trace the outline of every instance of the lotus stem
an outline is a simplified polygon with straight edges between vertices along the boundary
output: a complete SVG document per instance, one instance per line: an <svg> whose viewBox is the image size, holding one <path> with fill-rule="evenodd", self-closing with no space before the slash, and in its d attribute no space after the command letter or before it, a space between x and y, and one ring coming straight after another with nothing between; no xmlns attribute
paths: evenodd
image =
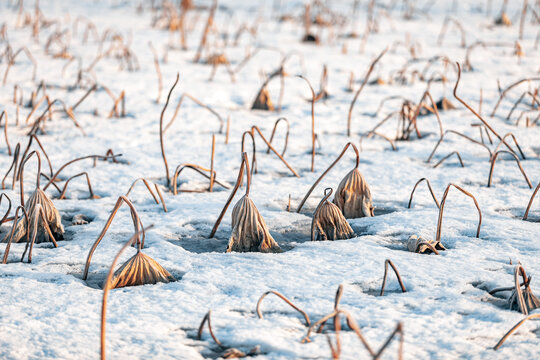
<svg viewBox="0 0 540 360"><path fill-rule="evenodd" d="M438 163L433 166L433 168L436 168L453 155L456 155L458 159L461 166L462 167L464 167L464 164L460 155L459 152L455 151L453 151L441 159Z"/></svg>
<svg viewBox="0 0 540 360"><path fill-rule="evenodd" d="M480 208L476 199L473 195L465 190L459 186L452 183L449 183L444 193L440 204L439 211L437 228L436 235L436 242L440 242L441 236L442 226L442 222L444 210L444 206L446 201L447 196L451 187L452 186L471 198L472 198L477 209L479 217L476 235L476 238L479 238L482 220L482 214Z"/></svg>
<svg viewBox="0 0 540 360"><path fill-rule="evenodd" d="M271 144L264 136L258 126L252 126L251 130L253 133L255 129L259 135L263 140L266 144L275 154L287 167L292 173L292 174L297 177L301 177L299 175L283 157L283 156L278 153L277 151Z"/></svg>
<svg viewBox="0 0 540 360"><path fill-rule="evenodd" d="M402 291L403 293L407 292L405 286L397 269L393 263L390 259L386 259L385 262L385 268L382 286L381 287L380 296L383 296L387 278L388 270L388 266L389 264L392 268L397 278Z"/></svg>
<svg viewBox="0 0 540 360"><path fill-rule="evenodd" d="M351 123L352 113L355 103L356 102L358 97L368 81L371 74L374 68L377 63L383 56L386 52L387 52L388 48L384 49L370 65L368 70L359 89L357 91L351 103L348 114L347 127L347 136L351 136Z"/></svg>
<svg viewBox="0 0 540 360"><path fill-rule="evenodd" d="M408 205L409 210L411 207L412 202L414 193L418 185L423 181L425 181L427 185L433 199L438 209L439 207L440 209L440 205L434 193L428 178L421 178L420 181L419 179L413 188L413 189L411 193Z"/></svg>
<svg viewBox="0 0 540 360"><path fill-rule="evenodd" d="M443 141L446 135L450 133L458 135L468 140L473 143L481 146L487 150L489 154L490 160L492 156L492 153L490 149L484 144L483 143L473 139L466 135L454 130L446 130L441 137L435 146L430 155L426 161L428 163L430 162L439 146Z"/></svg>
<svg viewBox="0 0 540 360"><path fill-rule="evenodd" d="M89 268L92 256L96 249L99 244L104 237L110 226L116 214L124 202L130 209L134 227L134 231L138 238L137 242L140 248L144 247L145 232L142 223L136 210L134 206L128 198L124 196L120 196L117 201L105 225L100 234L92 246L88 254L82 279L86 281L87 280ZM139 232L141 235L139 238Z"/></svg>
<svg viewBox="0 0 540 360"><path fill-rule="evenodd" d="M2 189L5 189L5 181L7 177L13 168L13 171L12 189L14 189L16 179L19 156L20 150L20 143L17 143L17 144L14 150L13 156L13 160L10 167L6 173L2 180Z"/></svg>
<svg viewBox="0 0 540 360"><path fill-rule="evenodd" d="M523 220L527 220L530 209L532 205L534 199L536 195L540 188L540 182L536 187L528 203L525 213L523 217Z"/></svg>
<svg viewBox="0 0 540 360"><path fill-rule="evenodd" d="M312 136L312 151L311 168L311 172L314 172L315 152L315 126L314 107L316 95L312 86L308 79L301 75L296 76L304 80L308 85L310 89L312 94L311 105L311 114Z"/></svg>
<svg viewBox="0 0 540 360"><path fill-rule="evenodd" d="M540 318L540 314L533 314L527 316L520 321L505 334L494 347L494 350L498 350L503 344L506 340L509 337L524 323L528 320L534 319L536 318Z"/></svg>
<svg viewBox="0 0 540 360"><path fill-rule="evenodd" d="M310 327L311 323L308 314L304 311L299 308L295 305L286 297L282 294L276 291L272 290L265 292L259 299L257 303L256 310L257 314L260 319L263 319L263 315L261 310L260 307L263 299L269 294L273 294L277 296L297 311L302 314L306 322L306 326Z"/></svg>
<svg viewBox="0 0 540 360"><path fill-rule="evenodd" d="M499 154L502 153L506 153L511 155L516 161L516 162L530 189L532 189L532 185L523 168L522 167L520 162L518 158L515 154L515 153L504 150L500 150L493 154L491 161L491 165L489 174L487 187L491 187L492 178L495 164Z"/></svg>
<svg viewBox="0 0 540 360"><path fill-rule="evenodd" d="M164 145L163 132L164 134L163 127L163 117L169 103L169 102L172 92L176 86L178 82L179 78L179 73L177 73L176 79L168 93L167 99L160 116L160 142L162 157L163 159L166 172L167 187L171 186L170 185L170 178L168 165L165 153Z"/></svg>
<svg viewBox="0 0 540 360"><path fill-rule="evenodd" d="M90 196L89 198L91 199L95 199L97 198L92 189L90 180L89 176L87 172L83 172L73 176L66 180L65 184L59 198L60 200L65 198L65 194L69 183L72 179L85 175L87 183Z"/></svg>
<svg viewBox="0 0 540 360"><path fill-rule="evenodd" d="M159 104L163 85L162 76L160 69L159 61L158 56L155 49L152 44L152 42L149 42L148 44L153 54L154 60L154 64L156 71L156 72L158 79L158 92L156 100L156 103Z"/></svg>
<svg viewBox="0 0 540 360"><path fill-rule="evenodd" d="M204 327L205 323L209 324L208 325L209 332L211 336L214 341L218 346L223 347L222 343L220 342L214 334L211 324L211 311L210 309L204 317L199 327L197 334L197 340L201 340Z"/></svg>
<svg viewBox="0 0 540 360"><path fill-rule="evenodd" d="M351 146L355 152L356 156L356 163L355 168L358 168L359 164L359 152L356 146L352 142L348 142L344 147L341 153L336 159L322 174L315 182L305 195L296 211L298 213L300 212L304 204L307 200L315 188L328 172L338 163L345 153L347 149Z"/></svg>
<svg viewBox="0 0 540 360"><path fill-rule="evenodd" d="M4 110L0 115L0 124L2 120L5 116L4 129L4 135L6 143L6 146L8 151L8 155L11 156L12 154L11 148L8 137L8 131L7 133L8 127L8 116L6 111Z"/></svg>
<svg viewBox="0 0 540 360"><path fill-rule="evenodd" d="M241 152L244 153L245 151L245 141L246 135L249 135L252 141L252 157L251 170L252 174L257 173L256 154L256 147L253 129L249 131L245 131L242 135L241 146Z"/></svg>
<svg viewBox="0 0 540 360"><path fill-rule="evenodd" d="M209 191L212 192L213 190L214 183L215 179L214 162L215 154L215 134L213 134L212 137L211 156L210 176L210 178Z"/></svg>
<svg viewBox="0 0 540 360"><path fill-rule="evenodd" d="M511 84L504 89L500 94L499 98L490 115L492 117L494 117L497 110L502 100L506 95L508 91L524 82L533 81L539 81L540 77L529 77L531 78L527 78L521 79Z"/></svg>
<svg viewBox="0 0 540 360"><path fill-rule="evenodd" d="M503 135L503 139L505 139L509 136L511 136L523 160L526 160L526 158L516 138L513 133L507 133L504 137ZM500 147L502 143L503 142L499 142L494 151L494 153L496 153Z"/></svg>
<svg viewBox="0 0 540 360"><path fill-rule="evenodd" d="M41 158L39 152L35 151L32 151L22 162L21 160L21 165L19 169L19 174L18 176L20 180L20 197L21 201L20 202L21 206L24 206L24 172L24 168L26 164L26 162L33 156L31 155L36 155L38 164L38 169L36 179L36 189L40 189L40 185L41 163Z"/></svg>
<svg viewBox="0 0 540 360"><path fill-rule="evenodd" d="M7 262L10 249L13 239L14 234L19 218L19 210L21 210L23 215L20 215L25 217L26 221L26 243L28 243L30 238L29 227L30 222L27 211L24 207L20 205L16 208L13 223L7 243L4 253L2 264L6 264Z"/></svg>
<svg viewBox="0 0 540 360"><path fill-rule="evenodd" d="M142 181L145 186L150 194L154 200L156 204L159 204L159 200L158 199L152 190L150 186L150 183L144 178L137 178L132 184L124 196L127 198L135 186L139 181Z"/></svg>
<svg viewBox="0 0 540 360"><path fill-rule="evenodd" d="M271 144L274 138L275 133L278 125L281 121L284 121L287 127L286 135L285 136L284 147L282 151L281 156L284 156L287 149L289 136L290 126L289 122L285 117L281 117L276 120L270 138L269 143ZM267 152L268 155L270 152L270 147L268 147Z"/></svg>

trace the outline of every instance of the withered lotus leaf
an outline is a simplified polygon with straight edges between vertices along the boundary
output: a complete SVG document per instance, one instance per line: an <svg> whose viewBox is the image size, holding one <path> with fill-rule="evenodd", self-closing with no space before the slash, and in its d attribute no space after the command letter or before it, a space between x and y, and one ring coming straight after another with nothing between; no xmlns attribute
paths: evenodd
<svg viewBox="0 0 540 360"><path fill-rule="evenodd" d="M226 252L282 252L279 246L275 241L269 232L264 220L260 214L252 200L246 194L236 203L232 213L232 232Z"/></svg>
<svg viewBox="0 0 540 360"><path fill-rule="evenodd" d="M335 240L348 239L355 236L354 232L337 206L327 200L331 193L331 188L329 193L325 192L325 196L319 205L313 217L311 229L311 240Z"/></svg>
<svg viewBox="0 0 540 360"><path fill-rule="evenodd" d="M149 284L155 284L159 282L168 283L176 280L171 274L152 258L139 251L117 270L115 272L111 284L111 288L119 288L129 286L135 286Z"/></svg>
<svg viewBox="0 0 540 360"><path fill-rule="evenodd" d="M346 218L353 218L370 217L374 216L371 193L367 182L363 176L357 168L355 168L346 175L340 183L337 189L333 202L341 211Z"/></svg>

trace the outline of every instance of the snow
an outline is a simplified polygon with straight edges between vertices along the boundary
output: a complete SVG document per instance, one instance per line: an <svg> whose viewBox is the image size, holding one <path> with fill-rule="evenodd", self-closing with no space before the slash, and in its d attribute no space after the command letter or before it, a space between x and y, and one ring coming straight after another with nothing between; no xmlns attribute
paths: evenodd
<svg viewBox="0 0 540 360"><path fill-rule="evenodd" d="M513 285L514 266L520 262L531 276L533 292L540 267L540 198L534 202L527 222L521 219L532 193L512 158L502 154L495 166L492 186L486 187L490 168L488 151L456 135L447 135L429 164L425 162L439 138L439 128L433 114L418 118L422 138L396 142L397 152L381 137L362 139L359 168L371 187L376 217L348 220L359 237L333 242L309 242L312 214L328 186L335 190L341 180L356 164L351 149L317 187L300 213L286 211L289 195L293 211L319 175L332 163L348 141L356 143L386 115L401 108L401 101L388 102L377 116L372 116L384 97L400 95L417 103L427 83L366 85L354 107L351 138L345 135L349 107L354 94L346 91L351 70L357 90L370 63L385 47L390 47L371 76L385 78L403 68L411 55L401 43L409 39L419 43L419 60L441 55L463 64L467 50L460 47L460 34L451 24L442 45L436 43L446 14L460 20L466 30L467 45L479 40L513 43L518 39L521 2L509 2L507 11L514 25L510 27L491 26L503 1L494 1L487 15L485 1L435 2L425 17L418 9L413 19L403 19L400 2L388 18L380 14L379 32L370 34L363 53L359 52L361 39L339 37L329 42L325 31L320 45L300 43L304 27L298 22L277 23L272 2L222 1L216 15L216 27L232 36L243 22L250 26L260 18L256 39L244 33L238 45L222 49L235 69L249 48L262 48L231 81L225 67L219 67L213 81L208 81L212 66L192 63L208 11L194 11L200 18L188 36L188 50L178 50L178 34L151 27L152 15L149 1L39 1L44 17L59 22L40 31L39 42L33 41L31 27L17 27L17 7L8 1L0 5L0 22L7 25L7 38L14 50L26 45L37 61L37 77L32 81L32 63L21 54L10 69L6 84L0 87L0 108L9 115L8 135L12 149L20 141L23 151L28 141L25 120L31 109L20 106L20 125L15 127L16 107L13 103L13 85L20 85L26 101L42 79L49 97L73 105L88 89L64 90L76 82L77 60L61 72L67 61L47 55L43 47L54 30L73 29L74 20L81 16L94 22L101 36L108 27L128 39L141 67L137 72L119 68L119 60L107 57L96 64L91 75L116 95L126 91L126 118L107 118L113 102L103 89L91 94L74 112L86 136L62 112L56 112L39 138L50 157L54 170L75 157L105 153L110 148L129 164L87 160L72 164L59 176L63 179L87 170L98 199L91 200L82 177L70 183L66 199L60 200L53 186L46 191L65 220L66 241L36 245L31 264L19 262L25 244L12 244L8 265L0 265L0 357L6 359L97 358L100 351L101 284L116 253L134 232L128 209L123 205L93 257L88 282L81 280L86 257L120 195L125 194L134 180L143 177L162 186L168 213L155 203L141 182L130 195L145 227L150 225L144 251L177 278L176 282L110 290L107 311L107 353L110 358L194 359L219 356L221 352L205 329L202 340L196 340L197 326L211 308L213 330L223 344L246 352L259 344L258 359L331 358L326 336L314 333L309 344L300 343L307 332L302 316L271 294L262 303L264 319L258 319L254 306L266 290L278 290L307 312L313 323L333 310L336 288L345 285L340 307L352 314L372 347L378 349L400 321L404 327L404 358L536 358L540 352L540 324L530 320L496 352L492 347L523 315L506 307L507 292L492 297L487 290ZM250 195L284 253L224 253L231 230L231 209L245 190L240 188L214 239L207 238L231 191L216 185L213 193L165 192L165 174L159 142L159 118L168 91L178 72L181 76L164 118L167 124L181 95L186 91L231 121L228 145L214 115L185 98L174 124L165 132L165 147L171 174L179 163L194 163L209 168L212 133L216 136L215 166L218 180L234 185L241 160L241 134L256 124L268 139L275 120L284 115L291 124L286 159L301 176L297 179L276 156L267 153L262 139L256 135L258 173L253 176ZM499 134L514 133L527 159L520 161L534 188L540 180L540 126L517 125L504 119L523 90L538 88L538 82L519 85L501 104L495 117L489 116L498 98L497 80L503 88L521 78L537 76L540 52L535 44L539 28L529 12L521 45L525 54L519 61L512 47L477 47L470 57L475 71L463 73L458 93L476 110L482 88L482 113ZM323 64L328 65L330 99L315 103L315 130L319 138L314 172L310 172L311 156L311 92L303 79L286 77L282 113L249 110L261 83L260 71L270 73L280 65L281 54L296 52L284 68L289 75L304 74L317 92ZM406 208L413 185L422 177L429 178L439 202L448 183L455 183L476 196L483 215L480 237L475 238L478 216L472 200L452 187L447 198L441 240L448 249L439 256L414 254L405 250L408 237L414 234L434 240L439 212L424 183L417 188L411 209ZM448 83L432 82L430 90L436 101L445 95L458 109L440 112L443 128L462 132L479 141L478 119L451 95L457 77L451 64L445 73ZM77 35L72 34L69 51L81 60L83 69L91 64L99 48L92 35L83 43L84 25L79 23ZM347 326L340 334L343 360L368 357L368 353ZM393 260L400 272L408 292L401 293L395 276L390 272L385 296L378 297L386 258ZM181 189L203 189L209 183L188 169L181 175ZM156 104L158 84L149 40L157 50L164 81L160 104ZM282 3L280 13L303 17L303 1ZM35 185L36 162L28 162L24 186L27 196ZM0 168L5 174L13 159L0 139ZM355 29L364 33L367 3L360 2ZM330 8L350 17L353 2L333 1ZM454 156L435 169L433 165L452 151L460 151L465 167L461 168ZM395 117L377 130L393 139L397 123ZM4 192L18 205L19 185L12 190L10 176ZM279 78L268 86L274 105L278 105ZM79 213L92 220L86 225L70 225L71 218ZM278 128L274 145L279 152L282 148L285 127ZM382 358L395 358L399 343L394 340ZM130 248L121 256L120 265L136 252ZM426 61L417 61L408 68L422 70ZM440 60L428 72L445 71ZM25 12L33 14L34 2L25 2ZM210 36L211 46L222 47L222 41ZM1 227L2 236L12 228L9 222ZM521 105L512 115L513 120L526 107ZM48 164L42 159L42 172L49 174ZM0 68L2 79L7 64L3 58ZM377 11L392 1L378 1ZM43 104L32 118L46 110ZM420 10L430 1L415 4ZM350 32L351 23L339 32ZM246 150L251 160L250 140Z"/></svg>

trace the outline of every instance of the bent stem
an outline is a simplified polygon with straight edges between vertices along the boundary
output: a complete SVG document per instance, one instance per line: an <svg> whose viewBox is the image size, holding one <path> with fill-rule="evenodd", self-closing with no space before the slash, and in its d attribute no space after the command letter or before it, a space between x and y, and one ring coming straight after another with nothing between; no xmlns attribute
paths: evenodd
<svg viewBox="0 0 540 360"><path fill-rule="evenodd" d="M433 166L433 168L436 168L453 155L457 155L456 156L458 159L461 166L462 167L464 167L464 164L460 155L459 152L455 151L453 151L441 159L438 163Z"/></svg>
<svg viewBox="0 0 540 360"><path fill-rule="evenodd" d="M257 314L260 319L263 319L263 315L261 310L260 308L262 301L267 295L272 294L276 295L277 296L297 311L302 314L305 320L307 326L309 327L311 324L308 314L304 311L295 305L286 297L282 294L276 291L272 290L265 292L259 299L257 303L256 310Z"/></svg>
<svg viewBox="0 0 540 360"><path fill-rule="evenodd" d="M299 175L285 159L277 151L271 144L264 136L258 126L252 126L251 130L253 133L255 129L259 135L266 144L275 154L286 166L292 173L292 174L297 177L301 177Z"/></svg>
<svg viewBox="0 0 540 360"><path fill-rule="evenodd" d="M160 117L160 124L159 128L160 132L160 144L162 156L166 172L167 187L171 186L170 185L170 178L168 165L165 153L164 144L163 133L164 135L163 126L163 117L166 110L167 109L172 92L176 86L179 80L179 73L177 73L176 79L171 88L169 91L166 102L162 110Z"/></svg>
<svg viewBox="0 0 540 360"><path fill-rule="evenodd" d="M523 220L527 220L530 209L532 205L534 199L536 195L540 188L540 181L539 183L536 187L528 203L525 213L523 217Z"/></svg>
<svg viewBox="0 0 540 360"><path fill-rule="evenodd" d="M355 95L351 103L348 114L347 127L347 136L351 136L351 130L350 132L351 124L352 112L356 101L358 97L368 81L371 74L374 68L377 63L383 56L386 52L387 52L388 48L386 48L379 54L375 60L371 63L367 72L360 87L355 94Z"/></svg>
<svg viewBox="0 0 540 360"><path fill-rule="evenodd" d="M7 262L8 257L14 234L17 224L19 220L19 210L21 210L23 215L20 215L25 217L26 223L26 243L28 244L30 238L28 237L30 236L29 231L29 223L30 225L28 214L26 210L23 206L19 205L16 209L13 221L13 223L7 243L4 254L2 264L6 264Z"/></svg>
<svg viewBox="0 0 540 360"><path fill-rule="evenodd" d="M359 152L357 147L352 142L348 142L344 147L341 153L336 159L321 175L315 182L305 195L296 211L298 213L300 212L303 206L315 188L319 183L327 174L340 160L343 156L350 145L355 152L356 156L356 163L355 168L358 168L359 164Z"/></svg>
<svg viewBox="0 0 540 360"><path fill-rule="evenodd" d="M289 136L290 129L290 125L288 120L284 117L281 117L276 120L270 138L269 143L271 144L274 138L275 134L278 124L282 121L284 121L287 127L286 135L285 136L284 147L282 151L281 156L284 156L287 149ZM269 154L271 149L268 146L267 153L268 154Z"/></svg>
<svg viewBox="0 0 540 360"><path fill-rule="evenodd" d="M209 236L209 238L213 238L225 214L237 191L241 184L243 178L244 172L244 168L245 168L247 180L246 192L245 195L248 196L250 187L251 180L251 176L249 168L249 163L246 152L242 152L242 159L236 183L219 216L215 223Z"/></svg>
<svg viewBox="0 0 540 360"><path fill-rule="evenodd" d="M440 205L434 193L428 178L422 178L421 179L417 181L411 193L408 205L409 210L411 207L412 202L414 193L418 185L423 181L425 181L427 185L433 199L437 207L440 208Z"/></svg>
<svg viewBox="0 0 540 360"><path fill-rule="evenodd" d="M146 230L142 228L133 235L124 245L117 254L112 263L110 268L104 285L103 292L102 304L101 319L101 334L100 338L101 352L100 351L101 360L106 360L106 317L107 299L110 288L111 290L111 285L115 267L119 259L121 254L138 238L141 233L144 234L144 232L151 229L154 225L150 225ZM137 250L140 251L140 248Z"/></svg>
<svg viewBox="0 0 540 360"><path fill-rule="evenodd" d="M59 198L60 200L65 198L65 196L69 182L73 179L84 175L86 178L88 189L90 195L89 199L95 199L97 198L92 189L92 188L89 176L87 172L83 172L73 176L66 180L65 184L62 190Z"/></svg>
<svg viewBox="0 0 540 360"><path fill-rule="evenodd" d="M388 270L388 266L389 264L392 268L398 280L400 286L403 293L407 291L406 290L405 286L397 269L393 263L390 259L386 259L385 262L385 268L382 286L381 287L380 296L384 296L384 291L387 279Z"/></svg>
<svg viewBox="0 0 540 360"><path fill-rule="evenodd" d="M515 154L515 153L504 150L499 150L492 156L490 170L488 178L488 182L487 187L491 187L492 178L494 170L494 167L499 154L502 153L506 153L512 155L515 160L530 189L532 189L532 184L526 174L518 158Z"/></svg>
<svg viewBox="0 0 540 360"><path fill-rule="evenodd" d="M476 238L479 238L482 220L482 214L480 208L476 199L473 195L465 190L459 186L452 183L449 183L443 195L439 209L438 221L436 235L436 242L440 242L441 236L442 226L442 222L444 210L444 206L446 201L447 196L452 185L453 186L464 194L473 199L475 205L477 209L479 217L476 235Z"/></svg>
<svg viewBox="0 0 540 360"><path fill-rule="evenodd" d="M534 319L536 318L540 318L540 314L532 314L534 315L529 315L524 318L511 328L499 341L493 348L494 350L498 350L503 344L507 339L509 337L524 323L528 320Z"/></svg>
<svg viewBox="0 0 540 360"><path fill-rule="evenodd" d="M204 327L205 323L209 324L208 325L209 332L211 336L214 341L218 346L223 347L222 343L220 342L214 334L211 323L211 310L209 310L205 316L204 316L198 329L197 336L197 340L201 340Z"/></svg>
<svg viewBox="0 0 540 360"><path fill-rule="evenodd" d="M315 123L314 110L314 106L316 99L316 95L312 86L308 79L301 75L296 76L304 80L308 85L310 89L312 94L311 105L311 114L312 136L312 151L311 168L311 172L315 171L314 170L315 152Z"/></svg>
<svg viewBox="0 0 540 360"><path fill-rule="evenodd" d="M116 214L120 208L123 203L127 204L130 209L134 227L134 230L137 235L141 234L137 241L140 249L144 246L145 232L142 223L136 210L134 206L128 198L124 196L120 196L117 201L105 225L100 234L92 246L88 254L83 274L82 279L86 281L87 279L89 268L93 254L108 230Z"/></svg>

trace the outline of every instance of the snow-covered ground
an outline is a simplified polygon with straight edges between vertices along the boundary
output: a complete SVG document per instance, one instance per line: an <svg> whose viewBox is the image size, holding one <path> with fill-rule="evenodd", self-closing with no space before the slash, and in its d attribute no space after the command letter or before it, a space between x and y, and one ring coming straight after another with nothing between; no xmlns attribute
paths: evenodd
<svg viewBox="0 0 540 360"><path fill-rule="evenodd" d="M300 343L307 331L302 316L272 295L263 300L263 320L254 311L259 297L267 290L278 290L307 312L313 322L332 311L337 285L345 285L340 307L353 315L370 345L377 350L399 322L403 322L405 358L536 358L540 356L540 323L532 319L495 352L492 347L523 315L507 308L508 291L491 297L490 289L512 285L515 265L520 262L532 277L531 287L540 295L540 224L540 198L534 202L527 221L521 220L535 186L540 182L540 126L514 125L519 115L532 100L529 95L507 121L506 116L523 91L539 89L539 81L524 83L507 94L493 118L489 116L499 97L499 90L522 78L537 77L540 66L538 2L530 0L522 40L518 40L522 1L510 1L506 11L513 26L495 26L503 1L408 1L416 8L408 18L401 2L376 0L374 11L379 30L370 34L361 53L369 1L360 1L353 20L353 1L327 1L330 10L345 20L344 25L313 31L321 37L321 44L302 43L304 1L220 1L203 60L213 53L224 53L235 70L249 50L260 49L235 76L234 84L222 65L211 82L212 66L193 62L211 2L194 1L204 7L187 13L187 50L180 49L179 33L151 25L162 10L152 11L150 1L39 1L43 19L54 22L40 30L38 39L32 38L32 24L24 25L25 13L34 22L34 1L25 1L22 15L14 0L0 4L1 54L9 43L14 51L26 45L37 63L36 78L32 80L32 62L21 52L0 89L0 108L9 114L8 136L12 150L19 141L24 152L31 123L47 108L43 103L26 125L25 121L32 108L13 104L14 84L21 88L25 104L42 80L50 99L60 99L72 107L96 80L100 87L73 111L86 136L62 111L55 112L39 137L55 171L72 158L115 151L122 163L86 160L67 167L61 179L87 171L98 199L90 199L83 178L74 179L63 201L52 185L46 191L63 217L66 234L56 249L49 243L35 245L32 263L19 263L25 244L12 244L8 265L0 265L0 357L4 359L86 359L100 356L101 284L117 252L134 232L127 206L122 207L92 260L88 282L81 279L87 255L120 195L124 195L134 180L143 177L161 185L168 212L155 203L141 183L129 194L145 226L155 225L147 234L144 251L179 280L171 283L115 289L109 292L106 341L108 358L182 359L217 358L222 352L205 329L202 340L196 340L197 329L205 313L211 309L213 330L224 346L247 351L259 344L259 359L322 359L331 357L325 334L313 334L311 343ZM496 164L491 188L487 186L490 163L487 149L449 133L429 163L425 162L440 137L435 115L419 116L418 127L423 136L396 142L397 152L381 137L362 139L359 168L371 187L376 217L348 220L358 236L346 241L310 242L311 217L327 186L336 189L341 179L356 164L352 150L320 183L300 213L286 211L290 194L293 211L316 179L331 164L347 142L356 143L386 115L401 109L402 99L389 101L376 116L380 101L389 96L402 96L417 104L426 88L426 81L389 82L405 66L408 80L415 69L422 72L429 58L445 55L451 62L435 61L426 74L448 80L431 82L430 91L436 101L446 96L458 109L440 112L443 129L460 131L494 150L499 140L480 139L478 119L452 96L457 75L453 62L464 63L467 49L461 46L461 34L451 22L442 45L437 40L446 15L458 20L464 28L467 46L481 40L489 45L476 47L469 56L474 70L463 73L458 93L476 110L482 90L482 115L499 134L514 133L526 158L520 162L534 188L528 187L513 158L502 153ZM167 124L181 95L187 92L231 121L228 145L216 116L185 97L175 122L163 136L171 174L181 162L209 167L212 135L216 138L215 161L217 179L234 185L239 170L242 133L255 124L269 138L275 119L284 116L291 124L285 160L301 175L296 178L274 154L268 154L261 138L256 136L258 173L253 176L250 195L284 253L225 253L231 229L231 206L214 239L207 238L231 191L216 185L213 192L174 194L167 190L159 137L160 112L177 73L181 76L164 118ZM406 208L413 185L423 176L429 179L439 201L448 183L457 184L475 196L482 212L480 238L475 238L478 216L472 200L451 188L445 210L441 240L448 249L439 256L407 252L406 241L413 233L434 240L439 212L424 184L419 185L411 209ZM100 39L106 32L120 34L136 57L140 68L129 72L116 57L105 57L83 74L82 86L76 87L78 69L92 65L101 44L91 30L84 42L85 23L94 23ZM265 74L272 73L289 53L281 113L249 110ZM305 81L292 75L303 74L318 91L323 65L328 65L328 99L315 102L315 129L318 140L315 171L311 173L311 93ZM384 79L385 85L367 84L354 106L350 137L346 136L348 110L355 94L347 91L351 71L358 89L370 63L386 47L390 48L376 66L370 79ZM347 325L340 335L343 359L368 358L368 353ZM378 297L386 258L398 267L408 292L401 294L397 280L390 273L385 296ZM209 182L188 169L181 176L181 189L205 189ZM124 90L126 116L107 118L113 103L103 86L117 96ZM46 53L47 39L58 30L74 62L51 55L60 51L59 42L53 42ZM2 139L0 147L0 176L7 171L13 159ZM31 160L26 167L26 195L34 188L36 165ZM158 83L150 41L159 57L163 88L158 105ZM394 139L398 122L394 117L376 131ZM234 45L234 36L240 25L257 26L256 36L245 32ZM11 190L11 174L3 191L18 205L19 185ZM278 104L280 81L275 78L268 87L274 104ZM452 150L461 153L463 168L453 156L436 168L432 167ZM284 128L278 128L274 143L279 152L283 148ZM394 341L382 358L396 358L399 344ZM75 214L82 214L91 221L84 225L70 225ZM0 81L4 80L6 57L0 63ZM129 248L120 259L120 264L136 252ZM11 222L1 226L2 238L11 228ZM113 43L109 35L102 46L105 52ZM515 54L516 40L524 53L519 59ZM43 158L42 171L50 176L48 164ZM278 22L282 15L291 15L293 20ZM538 111L529 113L533 122ZM346 37L353 30L358 37Z"/></svg>

